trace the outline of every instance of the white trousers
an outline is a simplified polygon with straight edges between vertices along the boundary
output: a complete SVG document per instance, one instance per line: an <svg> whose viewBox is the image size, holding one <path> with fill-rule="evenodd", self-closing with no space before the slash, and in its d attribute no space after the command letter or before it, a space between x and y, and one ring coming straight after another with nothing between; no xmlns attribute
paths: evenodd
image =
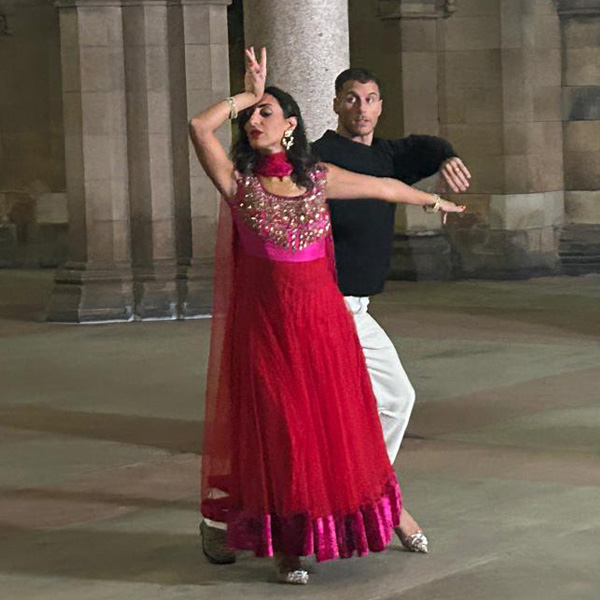
<svg viewBox="0 0 600 600"><path fill-rule="evenodd" d="M369 298L346 296L345 300L348 308L353 315L359 339L363 350L377 405L389 460L393 464L398 453L415 401L415 393L392 342L383 329L368 312ZM208 526L226 529L226 524L205 519ZM224 494L215 489L216 497Z"/></svg>
<svg viewBox="0 0 600 600"><path fill-rule="evenodd" d="M415 393L392 342L383 329L368 312L369 298L346 296L345 301L354 318L359 339L363 350L377 405L387 451L390 462L394 463L404 436L415 401Z"/></svg>

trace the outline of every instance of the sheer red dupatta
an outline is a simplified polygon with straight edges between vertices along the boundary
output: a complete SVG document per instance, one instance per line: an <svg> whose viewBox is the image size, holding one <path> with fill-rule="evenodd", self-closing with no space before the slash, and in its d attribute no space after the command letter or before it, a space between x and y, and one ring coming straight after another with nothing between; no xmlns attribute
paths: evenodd
<svg viewBox="0 0 600 600"><path fill-rule="evenodd" d="M232 312L233 286L235 274L235 249L237 242L230 207L223 197L220 204L215 251L213 305L206 387L204 433L202 449L201 488L201 511L204 517L221 522L227 522L228 506L228 495L230 491L232 447L230 379L231 337L228 333L232 325Z"/></svg>

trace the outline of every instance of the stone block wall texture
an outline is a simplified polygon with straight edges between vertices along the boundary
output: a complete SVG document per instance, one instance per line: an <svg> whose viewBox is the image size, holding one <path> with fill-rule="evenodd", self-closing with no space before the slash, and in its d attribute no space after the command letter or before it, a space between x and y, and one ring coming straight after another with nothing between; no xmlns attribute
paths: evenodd
<svg viewBox="0 0 600 600"><path fill-rule="evenodd" d="M0 30L0 227L7 228L3 239L13 241L0 245L0 263L4 266L57 266L46 253L39 254L37 242L39 229L36 220L36 205L38 195L65 191L65 168L61 84L59 23L58 14L51 0L0 0L1 25ZM61 240L63 244L67 224L62 224ZM15 234L9 236L9 227Z"/></svg>
<svg viewBox="0 0 600 600"><path fill-rule="evenodd" d="M349 16L350 64L354 67L361 67L375 72L382 82L382 95L384 99L384 109L378 125L377 134L382 137L393 138L401 137L404 127L402 71L401 55L402 51L400 27L398 20L392 19L384 19L380 17L378 0L348 0ZM333 86L329 92L333 100L334 92ZM427 43L427 39L424 35L422 43Z"/></svg>
<svg viewBox="0 0 600 600"><path fill-rule="evenodd" d="M600 162L600 2L598 2L598 15L564 15L561 21L564 41L562 70L564 87L562 108L563 112L565 141L564 145L565 163L565 189L569 192L595 191L600 190L600 170L597 166ZM574 208L571 212L571 194L567 193L567 208L568 222L573 223L594 221L600 223L593 215L596 208L590 203L590 214L586 215L582 212L581 195L573 196Z"/></svg>
<svg viewBox="0 0 600 600"><path fill-rule="evenodd" d="M600 270L600 181L600 0L559 0L558 5L561 22L563 46L562 78L563 82L562 97L565 174L565 226L562 233L560 251L565 271L574 274L591 270Z"/></svg>
<svg viewBox="0 0 600 600"><path fill-rule="evenodd" d="M182 70L177 69L177 77L184 79L185 99L177 111L185 111L188 118L184 121L176 118L177 112L173 113L174 122L182 123L203 109L217 101L229 96L229 48L227 14L227 9L232 0L186 0L182 5L181 21L183 29L183 43L181 59ZM186 317L210 313L212 297L213 258L220 202L220 196L200 166L190 143L188 142L186 171L189 188L189 224L191 236L190 258L182 280L186 284L182 286L180 315ZM231 141L231 128L223 125L216 133L225 148L229 148ZM172 99L177 102L178 94L173 92Z"/></svg>
<svg viewBox="0 0 600 600"><path fill-rule="evenodd" d="M123 10L121 4L97 2L90 4L74 0L59 2L64 128L69 228L68 261L56 272L54 288L48 309L48 319L59 321L124 320L132 319L134 302L131 260L130 206L127 122L127 96L124 57Z"/></svg>
<svg viewBox="0 0 600 600"><path fill-rule="evenodd" d="M564 199L563 131L561 102L561 32L556 7L552 0L537 0L530 2L513 2L509 0L465 0L457 3L456 13L440 22L438 31L440 104L440 135L452 141L473 174L470 192L465 199L470 208L466 215L452 220L449 231L456 251L458 273L464 276L519 277L557 272L560 268L558 257L558 232L563 223Z"/></svg>
<svg viewBox="0 0 600 600"><path fill-rule="evenodd" d="M599 145L600 97L600 0L532 0L524 3L509 0L349 0L352 65L363 65L382 75L386 97L378 134L388 137L424 132L449 138L474 175L467 199L469 210L464 216L450 219L446 232L454 248L453 272L455 276L524 277L560 272L565 255L558 239L574 240L572 226L585 226L585 239L577 241L577 252L587 245L595 249L590 232L598 224L600 175ZM396 226L399 237L433 236L440 231L439 223L428 222L409 209L399 208Z"/></svg>
<svg viewBox="0 0 600 600"><path fill-rule="evenodd" d="M53 320L121 320L154 318L171 319L205 312L211 298L204 281L211 278L210 260L213 250L219 202L218 194L199 166L188 138L187 120L211 103L228 95L228 52L226 8L230 0L57 0L60 13L67 183L69 210L69 260L57 274L47 317ZM225 146L229 145L229 129L219 132Z"/></svg>

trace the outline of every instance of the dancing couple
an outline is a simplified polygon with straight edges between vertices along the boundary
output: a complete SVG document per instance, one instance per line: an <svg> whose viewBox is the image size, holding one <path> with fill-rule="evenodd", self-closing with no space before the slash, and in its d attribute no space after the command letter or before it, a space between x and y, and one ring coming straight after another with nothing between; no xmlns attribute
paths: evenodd
<svg viewBox="0 0 600 600"><path fill-rule="evenodd" d="M313 555L320 561L382 551L401 524L402 498L382 429L374 389L353 317L338 286L329 207L377 197L378 202L415 204L434 212L462 212L464 207L410 187L397 178L357 174L316 158L308 144L299 107L290 95L275 87L265 87L267 70L266 51L262 50L260 62L249 49L244 92L217 103L192 119L189 128L200 162L226 202L220 211L215 273L215 299L211 337L202 464L201 506L205 539L220 531L215 524L226 524L226 548L252 551L256 556L276 558L277 578L284 583L305 584L309 579L299 557ZM230 159L214 133L228 119L238 117L239 134ZM206 554L216 562L231 562L228 556Z"/></svg>

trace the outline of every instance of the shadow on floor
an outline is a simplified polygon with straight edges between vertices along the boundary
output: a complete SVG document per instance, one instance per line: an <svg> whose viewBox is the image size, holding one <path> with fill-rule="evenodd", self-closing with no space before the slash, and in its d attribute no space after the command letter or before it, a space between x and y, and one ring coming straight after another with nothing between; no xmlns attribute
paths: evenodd
<svg viewBox="0 0 600 600"><path fill-rule="evenodd" d="M111 504L121 507L125 507L151 509L169 507L170 509L195 510L198 502L196 498L176 500L165 498L152 498L122 494L106 492L96 490L86 491L47 487L33 488L34 487L16 489L0 487L0 498L8 498L25 501L30 500L54 500L74 502L80 502L86 504ZM10 534L11 530L5 530L5 525L0 525L0 533Z"/></svg>
<svg viewBox="0 0 600 600"><path fill-rule="evenodd" d="M229 583L263 581L269 577L269 562L255 559L243 560L225 569L208 565L204 568L199 568L204 561L198 536L194 534L172 534L155 532L105 531L78 528L39 533L23 530L20 535L4 541L0 553L0 573L83 579L114 581L131 581L169 585L210 585L225 582Z"/></svg>
<svg viewBox="0 0 600 600"><path fill-rule="evenodd" d="M203 427L202 422L118 414L96 413L58 409L42 405L9 405L0 408L0 425L23 430L66 435L160 448L175 452L201 454Z"/></svg>
<svg viewBox="0 0 600 600"><path fill-rule="evenodd" d="M15 575L58 577L73 579L134 582L177 586L186 585L209 586L223 584L250 584L276 582L271 559L256 559L248 553L241 553L235 565L209 565L202 553L200 541L196 534L173 534L154 532L115 531L78 528L43 532L25 532L3 543L0 552L0 572ZM315 566L311 559L308 564L311 572L316 572L322 583L343 581L345 585L358 584L364 577L364 572L356 567L356 561L369 561L369 578L383 576L390 571L389 561L394 560L394 570L401 573L406 563L395 561L404 552L392 546L384 553L372 555L366 558L332 561Z"/></svg>

